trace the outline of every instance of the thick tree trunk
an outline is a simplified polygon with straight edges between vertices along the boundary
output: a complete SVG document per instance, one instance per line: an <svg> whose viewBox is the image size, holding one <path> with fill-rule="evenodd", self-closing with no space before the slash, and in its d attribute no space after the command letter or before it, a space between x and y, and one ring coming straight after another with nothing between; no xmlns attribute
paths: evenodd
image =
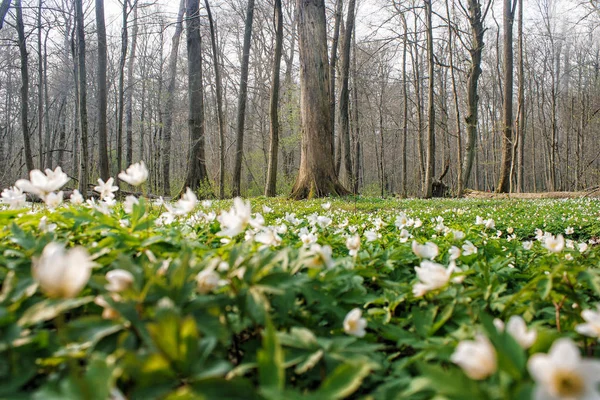
<svg viewBox="0 0 600 400"><path fill-rule="evenodd" d="M327 67L327 44L324 0L297 0L299 19L298 23L300 64L301 107L302 141L300 168L299 173L291 194L291 198L298 199L320 197L331 195L345 195L350 193L338 182L334 169L333 157L331 153L331 125L329 101L329 75Z"/></svg>
<svg viewBox="0 0 600 400"><path fill-rule="evenodd" d="M278 113L279 101L280 77L283 37L283 17L281 0L275 0L275 10L274 8L276 30L275 49L272 72L272 80L269 111L270 117L270 136L269 157L266 183L265 196L272 197L276 195L277 168L279 141L279 117Z"/></svg>
<svg viewBox="0 0 600 400"><path fill-rule="evenodd" d="M504 0L504 11L503 15L504 35L503 41L504 71L503 110L503 123L502 154L500 175L496 189L497 193L507 193L510 189L510 176L512 160L513 146L513 46L513 31L514 13L511 0Z"/></svg>
<svg viewBox="0 0 600 400"><path fill-rule="evenodd" d="M349 75L350 63L351 41L354 29L355 9L355 0L349 0L348 7L344 38L342 46L341 57L342 66L341 67L341 84L339 100L339 133L342 145L339 149L343 159L343 167L340 171L339 177L346 187L352 187L352 164L350 142L349 115Z"/></svg>
<svg viewBox="0 0 600 400"><path fill-rule="evenodd" d="M85 49L84 20L82 0L76 0L77 42L79 89L79 104L81 140L80 145L79 176L79 191L82 193L87 193L88 179L88 170L87 168L89 160L88 147L88 128L87 105L87 84L85 58Z"/></svg>
<svg viewBox="0 0 600 400"><path fill-rule="evenodd" d="M100 177L106 181L110 176L108 155L107 132L107 43L104 10L104 0L96 0L96 17L98 44L98 120L99 160L99 167Z"/></svg>
<svg viewBox="0 0 600 400"><path fill-rule="evenodd" d="M162 144L163 160L162 168L163 176L163 195L171 195L170 176L170 165L171 143L172 130L173 120L174 96L177 72L177 66L178 52L181 34L183 30L183 17L185 10L185 0L180 0L180 4L175 27L175 31L172 40L171 50L169 58L169 76L167 86L167 90L165 102L163 140Z"/></svg>
<svg viewBox="0 0 600 400"><path fill-rule="evenodd" d="M138 4L137 0L134 0L133 11L133 27L131 39L131 49L128 61L127 84L125 105L126 123L126 165L128 166L133 163L133 101L134 79L135 58L136 56L138 29L138 24L137 20L138 16Z"/></svg>
<svg viewBox="0 0 600 400"><path fill-rule="evenodd" d="M248 0L245 27L241 68L240 88L239 93L237 115L236 147L233 178L232 193L233 197L240 196L241 192L241 175L243 151L243 147L245 124L245 117L247 98L248 75L251 40L254 10L254 0Z"/></svg>
<svg viewBox="0 0 600 400"><path fill-rule="evenodd" d="M525 125L525 94L524 89L525 85L524 78L523 27L523 0L519 0L518 43L518 75L519 79L518 94L518 122L517 127L519 140L517 156L518 157L517 180L517 192L524 192L524 175L523 177L524 166Z"/></svg>
<svg viewBox="0 0 600 400"><path fill-rule="evenodd" d="M216 39L216 30L214 25L214 21L208 0L205 0L205 5L208 16L210 29L213 64L215 75L215 80L217 107L217 114L219 129L219 198L222 199L225 197L224 181L225 181L225 119L223 109L223 93L221 73L221 67L219 61L219 52Z"/></svg>
<svg viewBox="0 0 600 400"><path fill-rule="evenodd" d="M466 188L468 184L477 148L478 108L478 83L481 72L481 61L484 44L484 31L480 0L469 0L469 22L471 27L472 47L469 51L471 58L471 63L468 74L467 93L467 115L465 119L467 131L467 139L464 157L462 161L462 188Z"/></svg>
<svg viewBox="0 0 600 400"><path fill-rule="evenodd" d="M432 195L432 188L435 171L435 114L434 91L434 69L433 38L432 15L432 9L431 0L425 0L426 18L427 49L428 65L428 132L427 137L426 160L424 191L423 196L429 199Z"/></svg>
<svg viewBox="0 0 600 400"><path fill-rule="evenodd" d="M189 117L188 121L190 140L190 148L187 172L183 192L187 186L193 190L202 189L201 196L208 196L210 192L210 185L206 168L205 153L204 99L202 69L202 51L201 47L200 22L199 0L187 0L186 14L187 18L187 31L188 76L189 106Z"/></svg>
<svg viewBox="0 0 600 400"><path fill-rule="evenodd" d="M21 127L23 138L25 157L26 166L29 171L33 170L34 168L33 158L31 149L28 119L29 101L29 85L28 62L28 55L26 45L26 39L24 29L21 0L15 0L16 16L16 24L18 35L20 55L20 65L22 84L20 94L21 92Z"/></svg>

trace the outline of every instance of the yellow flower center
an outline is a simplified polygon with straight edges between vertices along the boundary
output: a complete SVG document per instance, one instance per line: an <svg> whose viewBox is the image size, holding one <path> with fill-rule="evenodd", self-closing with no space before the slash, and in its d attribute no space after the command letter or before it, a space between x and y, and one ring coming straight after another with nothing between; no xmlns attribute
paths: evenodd
<svg viewBox="0 0 600 400"><path fill-rule="evenodd" d="M555 373L551 382L552 390L558 397L568 399L575 399L580 397L585 391L585 383L582 377L574 371L568 370L562 370L558 369Z"/></svg>

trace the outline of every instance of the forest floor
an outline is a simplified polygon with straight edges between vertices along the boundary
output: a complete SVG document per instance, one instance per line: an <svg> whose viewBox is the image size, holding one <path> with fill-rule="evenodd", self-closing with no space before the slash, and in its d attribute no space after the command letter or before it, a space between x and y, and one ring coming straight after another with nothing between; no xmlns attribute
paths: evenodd
<svg viewBox="0 0 600 400"><path fill-rule="evenodd" d="M588 198L600 198L600 188L597 187L583 191L565 192L553 192L531 193L500 193L488 192L469 190L465 191L464 198L483 199L565 199Z"/></svg>

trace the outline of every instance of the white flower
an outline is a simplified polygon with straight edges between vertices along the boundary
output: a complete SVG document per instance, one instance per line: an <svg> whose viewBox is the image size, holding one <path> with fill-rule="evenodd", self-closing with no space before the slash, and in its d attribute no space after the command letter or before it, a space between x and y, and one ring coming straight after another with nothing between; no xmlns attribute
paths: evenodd
<svg viewBox="0 0 600 400"><path fill-rule="evenodd" d="M367 242L372 242L377 240L381 238L382 236L381 234L374 230L369 230L364 232L364 234L367 240Z"/></svg>
<svg viewBox="0 0 600 400"><path fill-rule="evenodd" d="M284 218L287 222L295 226L301 223L301 220L296 218L296 217L295 213L286 213L285 217Z"/></svg>
<svg viewBox="0 0 600 400"><path fill-rule="evenodd" d="M556 236L550 235L544 239L544 247L548 249L548 250L552 252L557 253L562 251L565 245L565 241L563 236L559 234L555 237Z"/></svg>
<svg viewBox="0 0 600 400"><path fill-rule="evenodd" d="M570 254L565 254L565 256L564 256L566 260L571 261L574 259L572 255Z"/></svg>
<svg viewBox="0 0 600 400"><path fill-rule="evenodd" d="M33 260L32 269L32 274L34 278L39 284L41 289L48 297L57 298L73 298L81 291L88 281L91 274L91 269L93 265L88 253L83 247L76 247L67 251L60 243L50 242L43 250L41 257Z"/></svg>
<svg viewBox="0 0 600 400"><path fill-rule="evenodd" d="M404 213L402 213L398 215L395 221L395 224L398 229L402 229L408 226L409 226L409 220L408 216Z"/></svg>
<svg viewBox="0 0 600 400"><path fill-rule="evenodd" d="M457 230L452 230L451 233L453 237L454 240L461 240L465 238L465 234L463 231Z"/></svg>
<svg viewBox="0 0 600 400"><path fill-rule="evenodd" d="M450 260L455 260L459 258L461 254L461 250L457 247L456 246L452 246L449 250L450 258Z"/></svg>
<svg viewBox="0 0 600 400"><path fill-rule="evenodd" d="M567 227L565 230L565 234L568 235L570 235L574 233L574 228L572 227Z"/></svg>
<svg viewBox="0 0 600 400"><path fill-rule="evenodd" d="M114 180L115 179L111 177L105 182L101 179L99 177L98 182L98 186L94 186L94 190L100 194L101 199L103 199L107 197L111 198L115 196L112 194L120 189L116 186L113 186Z"/></svg>
<svg viewBox="0 0 600 400"><path fill-rule="evenodd" d="M122 171L118 176L118 178L127 183L133 186L139 186L147 180L149 172L145 165L143 161L138 162L140 163L135 163L128 167L126 171Z"/></svg>
<svg viewBox="0 0 600 400"><path fill-rule="evenodd" d="M346 245L349 251L349 255L351 256L355 256L357 255L360 248L360 236L356 235L350 237L348 237L346 241Z"/></svg>
<svg viewBox="0 0 600 400"><path fill-rule="evenodd" d="M62 191L61 191L57 193L49 193L45 198L45 203L49 209L53 210L62 204L64 195Z"/></svg>
<svg viewBox="0 0 600 400"><path fill-rule="evenodd" d="M415 297L419 297L430 291L443 287L448 283L451 275L455 267L453 264L446 268L442 265L428 260L424 260L420 263L420 267L415 267L416 274L420 282L415 284L413 287L413 294Z"/></svg>
<svg viewBox="0 0 600 400"><path fill-rule="evenodd" d="M198 204L198 200L196 194L188 187L186 191L178 201L172 206L165 205L167 209L171 213L176 216L181 216L186 215L193 211Z"/></svg>
<svg viewBox="0 0 600 400"><path fill-rule="evenodd" d="M31 193L36 195L43 199L50 193L58 190L64 186L70 179L62 170L61 167L57 167L54 171L47 169L45 170L45 174L36 169L30 172L30 180L22 179L16 181L15 186L25 192Z"/></svg>
<svg viewBox="0 0 600 400"><path fill-rule="evenodd" d="M234 204L229 212L223 211L218 219L221 225L221 231L217 234L220 236L225 236L232 237L236 236L245 230L250 221L251 215L251 207L249 201L244 201L237 196L234 200Z"/></svg>
<svg viewBox="0 0 600 400"><path fill-rule="evenodd" d="M281 242L281 237L278 236L274 229L270 228L265 228L254 236L254 239L256 242L264 244L266 246L278 246Z"/></svg>
<svg viewBox="0 0 600 400"><path fill-rule="evenodd" d="M309 246L315 243L316 243L318 238L316 234L315 234L311 232L307 233L301 233L299 237L302 242L304 246Z"/></svg>
<svg viewBox="0 0 600 400"><path fill-rule="evenodd" d="M597 385L600 381L600 360L582 359L578 348L570 338L561 338L554 342L548 354L537 353L530 357L527 365L530 374L537 384L534 394L534 400L591 400L600 398L600 394L597 390Z"/></svg>
<svg viewBox="0 0 600 400"><path fill-rule="evenodd" d="M477 216L476 218L475 225L483 225L484 223L484 221L482 217L481 216Z"/></svg>
<svg viewBox="0 0 600 400"><path fill-rule="evenodd" d="M463 245L462 247L464 256L468 256L473 254L477 254L478 249L477 248L473 243L467 240Z"/></svg>
<svg viewBox="0 0 600 400"><path fill-rule="evenodd" d="M422 221L418 218L415 219L413 224L414 228L418 228L422 226Z"/></svg>
<svg viewBox="0 0 600 400"><path fill-rule="evenodd" d="M439 253L438 247L435 243L429 242L421 246L417 241L412 241L412 249L415 255L421 258L432 259L436 258Z"/></svg>
<svg viewBox="0 0 600 400"><path fill-rule="evenodd" d="M496 352L493 346L490 342L488 338L482 335L477 335L474 341L461 341L454 352L451 357L452 362L460 366L468 377L475 380L483 380L496 372L497 368L497 363Z"/></svg>
<svg viewBox="0 0 600 400"><path fill-rule="evenodd" d="M116 199L114 197L110 196L111 197L106 197L99 203L99 207L103 207L104 206L110 208L114 207L117 203Z"/></svg>
<svg viewBox="0 0 600 400"><path fill-rule="evenodd" d="M266 205L262 205L263 213L267 214L272 212L273 210L272 208Z"/></svg>
<svg viewBox="0 0 600 400"><path fill-rule="evenodd" d="M361 338L365 336L366 332L365 329L367 325L366 319L362 318L362 311L358 308L353 308L346 316L343 322L343 326L345 333Z"/></svg>
<svg viewBox="0 0 600 400"><path fill-rule="evenodd" d="M220 282L220 277L215 271L208 269L201 271L196 277L197 287L199 294L205 294L209 293L214 290L218 286Z"/></svg>
<svg viewBox="0 0 600 400"><path fill-rule="evenodd" d="M1 195L0 203L9 204L9 209L14 210L19 209L25 206L26 200L26 196L21 189L15 186L15 187L4 189Z"/></svg>
<svg viewBox="0 0 600 400"><path fill-rule="evenodd" d="M528 330L526 324L524 320L521 316L513 315L509 319L506 325L506 330L517 342L523 349L527 349L531 347L535 342L537 338L537 332L533 329ZM505 327L504 323L500 319L495 319L494 324L498 331L504 331Z"/></svg>
<svg viewBox="0 0 600 400"><path fill-rule="evenodd" d="M490 218L491 219L484 220L483 223L486 229L494 229L495 227L495 222L494 220Z"/></svg>
<svg viewBox="0 0 600 400"><path fill-rule="evenodd" d="M322 228L325 228L330 225L332 221L331 218L324 216L318 216L316 222L317 225Z"/></svg>
<svg viewBox="0 0 600 400"><path fill-rule="evenodd" d="M327 211L328 210L331 208L331 204L330 202L326 202L321 205L322 208Z"/></svg>
<svg viewBox="0 0 600 400"><path fill-rule="evenodd" d="M578 244L578 249L580 253L584 253L588 248L588 247L587 243L583 242Z"/></svg>
<svg viewBox="0 0 600 400"><path fill-rule="evenodd" d="M533 246L533 242L531 241L524 241L523 244L523 248L526 250L531 250Z"/></svg>
<svg viewBox="0 0 600 400"><path fill-rule="evenodd" d="M328 245L322 246L318 244L314 243L310 247L309 251L315 255L315 261L319 262L319 263L324 265L328 268L332 267L334 263L332 256L332 248Z"/></svg>
<svg viewBox="0 0 600 400"><path fill-rule="evenodd" d="M133 195L128 195L123 203L123 207L124 211L128 214L131 214L133 211L134 204L135 205L139 204L139 199Z"/></svg>
<svg viewBox="0 0 600 400"><path fill-rule="evenodd" d="M106 290L113 292L121 292L129 288L134 282L134 278L132 274L128 271L121 269L116 269L110 271L106 273L105 277L109 284L105 286Z"/></svg>
<svg viewBox="0 0 600 400"><path fill-rule="evenodd" d="M406 229L402 229L399 236L400 238L399 242L400 241L402 243L406 243L411 236L412 238L412 236Z"/></svg>
<svg viewBox="0 0 600 400"><path fill-rule="evenodd" d="M581 334L589 337L600 338L600 303L597 307L597 311L590 310L586 310L582 311L581 316L585 321L585 323L577 325L575 328L576 331Z"/></svg>
<svg viewBox="0 0 600 400"><path fill-rule="evenodd" d="M83 204L84 200L84 199L81 193L76 189L74 189L70 197L70 203L73 205L79 205Z"/></svg>
<svg viewBox="0 0 600 400"><path fill-rule="evenodd" d="M57 225L53 223L48 224L48 220L47 216L43 216L40 220L38 225L38 229L43 232L47 233L55 231L57 227Z"/></svg>

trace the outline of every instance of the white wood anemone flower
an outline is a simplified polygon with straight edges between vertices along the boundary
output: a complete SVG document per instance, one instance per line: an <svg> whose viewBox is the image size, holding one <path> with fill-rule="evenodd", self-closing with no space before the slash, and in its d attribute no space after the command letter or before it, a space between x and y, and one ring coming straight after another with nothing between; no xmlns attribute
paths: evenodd
<svg viewBox="0 0 600 400"><path fill-rule="evenodd" d="M99 178L98 181L98 185L94 187L94 190L99 193L102 200L105 198L114 198L114 192L119 190L118 186L113 186L114 178L110 177L106 182Z"/></svg>
<svg viewBox="0 0 600 400"><path fill-rule="evenodd" d="M108 291L113 292L121 292L126 290L134 283L134 278L132 274L128 271L121 269L116 269L110 271L106 273L105 277L108 283L105 287Z"/></svg>
<svg viewBox="0 0 600 400"><path fill-rule="evenodd" d="M537 338L537 331L533 329L528 329L524 320L521 316L513 315L509 319L505 326L504 322L498 319L493 320L496 327L499 332L506 330L523 349L528 349L534 344Z"/></svg>
<svg viewBox="0 0 600 400"><path fill-rule="evenodd" d="M358 252L360 249L361 244L359 235L355 235L347 238L346 242L346 246L349 251L349 255L353 257L357 256Z"/></svg>
<svg viewBox="0 0 600 400"><path fill-rule="evenodd" d="M122 171L118 176L119 179L133 186L139 186L147 180L149 172L143 161L133 164L126 169L126 171Z"/></svg>
<svg viewBox="0 0 600 400"><path fill-rule="evenodd" d="M21 189L15 186L15 187L4 189L1 194L0 203L7 204L11 210L16 210L24 207L26 203L26 196Z"/></svg>
<svg viewBox="0 0 600 400"><path fill-rule="evenodd" d="M474 341L468 340L464 340L459 343L455 351L451 356L451 361L461 367L461 368L469 378L476 380L483 380L495 373L497 369L497 358L495 349L487 337L478 333Z"/></svg>
<svg viewBox="0 0 600 400"><path fill-rule="evenodd" d="M563 250L565 246L565 242L564 237L560 234L556 236L550 235L544 239L544 241L543 246L551 252L555 253L559 253Z"/></svg>
<svg viewBox="0 0 600 400"><path fill-rule="evenodd" d="M349 335L355 336L360 338L364 337L366 333L365 328L366 330L367 323L366 319L362 318L362 311L358 308L353 308L346 316L343 322L343 327L345 332Z"/></svg>
<svg viewBox="0 0 600 400"><path fill-rule="evenodd" d="M600 303L597 306L597 311L591 310L582 310L581 316L585 321L585 323L577 325L575 328L576 331L582 335L586 336L600 339Z"/></svg>
<svg viewBox="0 0 600 400"><path fill-rule="evenodd" d="M87 283L90 277L93 264L86 249L82 247L78 247L68 250L61 244L54 242L50 242L44 249L40 257L33 260L32 267L32 274L34 278L38 283L41 289L48 297L55 298L75 298Z"/></svg>
<svg viewBox="0 0 600 400"><path fill-rule="evenodd" d="M554 342L548 354L537 353L530 357L527 366L530 374L536 382L536 386L533 399L538 400L599 400L600 396L597 386L600 381L600 360L583 359L578 348L570 338L561 338Z"/></svg>
<svg viewBox="0 0 600 400"><path fill-rule="evenodd" d="M434 258L438 256L439 252L439 248L436 244L432 242L428 242L422 245L415 240L412 243L412 249L415 255L421 258L433 260Z"/></svg>
<svg viewBox="0 0 600 400"><path fill-rule="evenodd" d="M456 268L456 264L452 263L447 268L440 264L428 260L424 260L420 263L420 267L415 267L415 271L420 282L413 285L413 295L416 297L420 297L424 295L428 292L434 290L444 287L448 283L453 272Z"/></svg>
<svg viewBox="0 0 600 400"><path fill-rule="evenodd" d="M57 167L54 171L46 168L45 173L37 169L30 171L30 180L20 179L16 181L15 186L25 192L37 195L39 197L44 200L49 193L56 191L63 187L70 179L62 170L61 167Z"/></svg>

